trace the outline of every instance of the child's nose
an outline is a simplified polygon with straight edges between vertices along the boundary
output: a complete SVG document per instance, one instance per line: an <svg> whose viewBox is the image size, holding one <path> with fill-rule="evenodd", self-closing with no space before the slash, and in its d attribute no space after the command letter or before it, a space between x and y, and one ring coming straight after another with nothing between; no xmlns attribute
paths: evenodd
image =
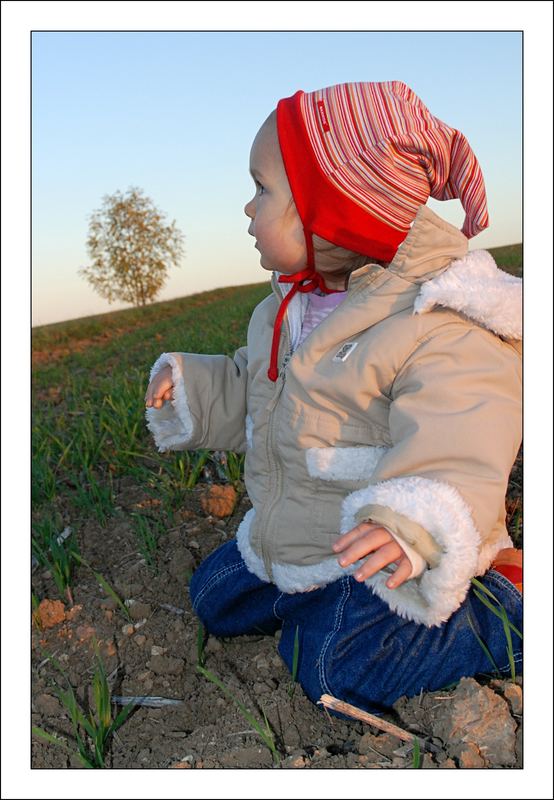
<svg viewBox="0 0 554 800"><path fill-rule="evenodd" d="M244 206L244 211L247 216L252 219L254 216L253 205L253 201L251 200Z"/></svg>

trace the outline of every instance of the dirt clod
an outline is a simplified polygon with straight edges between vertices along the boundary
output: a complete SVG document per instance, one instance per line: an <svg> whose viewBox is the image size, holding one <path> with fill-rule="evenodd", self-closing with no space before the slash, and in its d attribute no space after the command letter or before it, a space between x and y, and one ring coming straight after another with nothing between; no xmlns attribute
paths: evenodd
<svg viewBox="0 0 554 800"><path fill-rule="evenodd" d="M162 655L153 655L150 660L150 669L158 675L178 675L183 671L184 665L183 659L179 659Z"/></svg>
<svg viewBox="0 0 554 800"><path fill-rule="evenodd" d="M482 768L486 766L486 761L482 756L477 745L472 742L468 742L467 744L459 749L459 754L458 758L460 766L465 769Z"/></svg>
<svg viewBox="0 0 554 800"><path fill-rule="evenodd" d="M62 706L57 698L47 693L43 693L36 697L33 704L35 710L45 716L52 717L56 717L60 715L62 711Z"/></svg>
<svg viewBox="0 0 554 800"><path fill-rule="evenodd" d="M237 498L237 493L234 487L230 485L214 485L207 488L200 497L200 503L205 512L219 518L226 517L232 514L236 504Z"/></svg>
<svg viewBox="0 0 554 800"><path fill-rule="evenodd" d="M482 766L515 766L515 734L516 724L511 715L507 702L488 687L479 685L473 678L462 678L456 688L451 702L445 703L443 713L433 721L433 734L441 738L447 745L447 750L451 756L461 758L463 753L469 748L473 755L475 747L483 761Z"/></svg>
<svg viewBox="0 0 554 800"><path fill-rule="evenodd" d="M270 752L267 748L258 746L230 750L222 755L219 760L223 767L238 768L268 767L272 765L272 757Z"/></svg>
<svg viewBox="0 0 554 800"><path fill-rule="evenodd" d="M513 683L507 682L503 692L504 697L508 701L512 714L520 716L522 715L523 708L522 699L522 691L521 687Z"/></svg>
<svg viewBox="0 0 554 800"><path fill-rule="evenodd" d="M144 618L148 618L151 614L151 605L143 603L137 602L131 605L129 609L129 613L132 620L136 621L140 621Z"/></svg>
<svg viewBox="0 0 554 800"><path fill-rule="evenodd" d="M45 599L40 602L38 609L38 615L41 627L46 629L51 628L59 624L65 620L65 608L63 603L58 600Z"/></svg>

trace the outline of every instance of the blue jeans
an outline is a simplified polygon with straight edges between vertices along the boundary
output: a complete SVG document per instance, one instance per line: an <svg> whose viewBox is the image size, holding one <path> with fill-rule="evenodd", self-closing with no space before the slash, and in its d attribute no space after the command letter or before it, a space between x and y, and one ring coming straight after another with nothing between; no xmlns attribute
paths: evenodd
<svg viewBox="0 0 554 800"><path fill-rule="evenodd" d="M463 677L494 673L494 668L478 640L476 633L486 645L500 673L510 674L503 622L479 600L471 589L462 604L441 627L429 627L400 617L389 609L388 605L364 585L349 575L317 590L291 594L281 592L274 584L262 581L248 570L233 539L218 548L199 565L190 582L190 591L193 608L208 632L220 637L260 633L272 635L281 627L282 631L278 649L288 668L292 671L295 634L298 627L299 646L297 679L308 697L315 703L327 693L376 715L382 714L402 695L409 697L446 687ZM490 569L480 580L505 607L510 621L522 631L522 596L509 580ZM519 635L511 633L516 673L521 673L522 643Z"/></svg>

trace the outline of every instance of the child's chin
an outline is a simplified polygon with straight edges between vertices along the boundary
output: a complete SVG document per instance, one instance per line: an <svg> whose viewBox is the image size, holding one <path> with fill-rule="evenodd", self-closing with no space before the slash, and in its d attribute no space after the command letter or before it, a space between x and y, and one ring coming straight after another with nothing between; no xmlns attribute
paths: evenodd
<svg viewBox="0 0 554 800"><path fill-rule="evenodd" d="M267 259L264 255L260 255L260 264L264 270L269 271L280 271L278 267L273 263Z"/></svg>

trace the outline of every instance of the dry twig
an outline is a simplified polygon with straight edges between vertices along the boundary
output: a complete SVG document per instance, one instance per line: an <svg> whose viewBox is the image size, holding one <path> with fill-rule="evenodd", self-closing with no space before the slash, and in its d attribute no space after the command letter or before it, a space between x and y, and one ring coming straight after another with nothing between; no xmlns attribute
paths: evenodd
<svg viewBox="0 0 554 800"><path fill-rule="evenodd" d="M434 744L427 742L395 725L367 712L327 694L323 694L318 702L325 707L339 712L345 715L366 723L405 741L410 742L418 741L421 748L433 752L437 752L440 750Z"/></svg>

